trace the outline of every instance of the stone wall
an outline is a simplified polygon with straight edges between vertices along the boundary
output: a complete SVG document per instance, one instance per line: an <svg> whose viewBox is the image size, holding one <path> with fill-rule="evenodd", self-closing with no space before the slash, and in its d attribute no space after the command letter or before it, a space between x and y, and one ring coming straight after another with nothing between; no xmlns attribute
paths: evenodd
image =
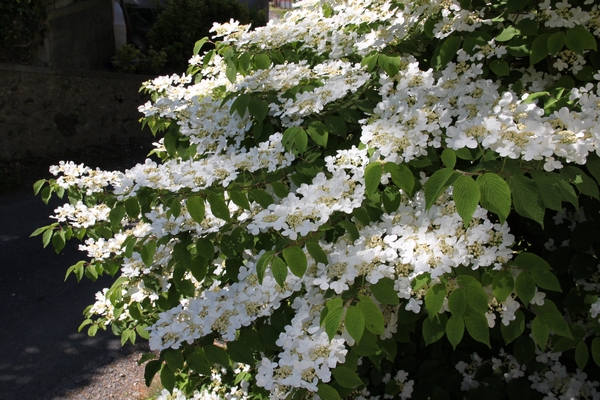
<svg viewBox="0 0 600 400"><path fill-rule="evenodd" d="M152 138L148 129L142 131L139 121L141 115L136 108L149 100L148 96L138 92L142 82L152 77L96 71L71 71L0 63L0 160L25 159L29 157L43 157L53 154L60 154L68 150L77 150L93 145L109 143L124 143L131 139Z"/></svg>

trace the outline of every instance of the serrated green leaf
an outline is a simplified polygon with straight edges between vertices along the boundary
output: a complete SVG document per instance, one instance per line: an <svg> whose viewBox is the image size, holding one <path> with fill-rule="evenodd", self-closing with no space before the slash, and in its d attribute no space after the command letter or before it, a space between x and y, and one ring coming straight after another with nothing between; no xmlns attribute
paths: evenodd
<svg viewBox="0 0 600 400"><path fill-rule="evenodd" d="M328 306L328 312L325 318L324 322L325 330L330 340L336 335L344 312L344 308L334 308L330 310Z"/></svg>
<svg viewBox="0 0 600 400"><path fill-rule="evenodd" d="M423 321L422 328L422 334L426 345L428 345L436 342L443 337L446 331L446 324L448 319L445 314L439 314L432 319L426 317Z"/></svg>
<svg viewBox="0 0 600 400"><path fill-rule="evenodd" d="M33 186L34 195L38 195L38 194L44 185L47 181L45 179L41 179L41 180L36 181Z"/></svg>
<svg viewBox="0 0 600 400"><path fill-rule="evenodd" d="M447 168L454 169L456 163L456 159L457 159L456 153L453 149L449 148L445 148L447 149L444 149L441 155L441 159L443 163Z"/></svg>
<svg viewBox="0 0 600 400"><path fill-rule="evenodd" d="M366 193L372 194L376 192L380 183L381 178L382 174L382 164L379 162L373 162L366 166L364 174L365 178Z"/></svg>
<svg viewBox="0 0 600 400"><path fill-rule="evenodd" d="M293 247L284 248L282 252L284 259L292 273L298 277L302 277L306 271L307 267L307 259L305 254L300 247L296 246L291 246Z"/></svg>
<svg viewBox="0 0 600 400"><path fill-rule="evenodd" d="M355 340L358 345L363 335L365 328L365 320L362 312L355 306L351 306L346 310L346 314L344 320L344 325L350 336Z"/></svg>
<svg viewBox="0 0 600 400"><path fill-rule="evenodd" d="M549 54L547 43L550 34L543 34L538 36L533 40L530 51L530 67L537 63L545 59Z"/></svg>
<svg viewBox="0 0 600 400"><path fill-rule="evenodd" d="M198 55L201 49L206 42L208 42L209 38L207 37L205 37L201 39L197 41L196 41L193 49L193 53L194 55Z"/></svg>
<svg viewBox="0 0 600 400"><path fill-rule="evenodd" d="M227 348L226 350L231 360L247 364L252 365L255 361L252 349L245 344L238 341L232 341L227 343Z"/></svg>
<svg viewBox="0 0 600 400"><path fill-rule="evenodd" d="M499 302L506 300L508 296L512 293L515 284L514 279L511 273L506 270L502 270L495 274L493 280L492 287L494 295Z"/></svg>
<svg viewBox="0 0 600 400"><path fill-rule="evenodd" d="M533 337L536 342L540 348L544 351L546 347L548 341L549 333L549 329L543 319L537 316L533 319L531 328Z"/></svg>
<svg viewBox="0 0 600 400"><path fill-rule="evenodd" d="M225 351L222 347L218 347L214 345L208 345L203 348L205 356L208 360L214 364L218 364L224 367L230 367L230 361L229 357Z"/></svg>
<svg viewBox="0 0 600 400"><path fill-rule="evenodd" d="M398 295L394 288L394 281L388 278L382 278L377 283L370 286L371 291L373 295L378 302L382 304L387 304L394 305L399 304L399 300Z"/></svg>
<svg viewBox="0 0 600 400"><path fill-rule="evenodd" d="M327 256L319 244L315 242L307 242L306 245L307 250L311 256L312 256L316 263L321 263L327 266L328 262Z"/></svg>
<svg viewBox="0 0 600 400"><path fill-rule="evenodd" d="M457 282L460 288L465 291L467 305L471 307L475 312L482 315L486 313L488 309L488 297L480 283L474 278L468 275L461 275L457 277Z"/></svg>
<svg viewBox="0 0 600 400"><path fill-rule="evenodd" d="M453 290L449 297L448 303L448 307L453 316L460 317L464 314L467 304L467 300L465 290L460 288L456 288L458 289Z"/></svg>
<svg viewBox="0 0 600 400"><path fill-rule="evenodd" d="M199 374L207 376L211 374L211 366L209 362L204 355L204 354L200 349L196 349L193 353L188 354L186 357L186 362L193 370Z"/></svg>
<svg viewBox="0 0 600 400"><path fill-rule="evenodd" d="M520 34L520 31L513 26L507 26L499 35L494 38L495 41L500 42L505 42L510 40L515 36Z"/></svg>
<svg viewBox="0 0 600 400"><path fill-rule="evenodd" d="M559 31L560 32L556 32L549 37L547 43L548 49L550 53L550 55L555 56L561 51L565 43L565 35L563 32Z"/></svg>
<svg viewBox="0 0 600 400"><path fill-rule="evenodd" d="M559 280L553 272L538 269L534 269L529 272L533 278L537 286L543 289L550 290L558 292L562 291Z"/></svg>
<svg viewBox="0 0 600 400"><path fill-rule="evenodd" d="M265 54L257 54L255 55L254 56L254 65L256 69L267 69L270 67L271 63L271 59Z"/></svg>
<svg viewBox="0 0 600 400"><path fill-rule="evenodd" d="M162 365L162 361L160 360L152 360L147 363L145 367L144 374L145 383L147 387L151 387L150 386L156 374L160 370Z"/></svg>
<svg viewBox="0 0 600 400"><path fill-rule="evenodd" d="M582 371L583 371L588 362L589 358L589 354L587 346L585 342L584 341L580 341L577 345L575 349L575 360L578 368Z"/></svg>
<svg viewBox="0 0 600 400"><path fill-rule="evenodd" d="M346 122L342 117L338 116L325 116L324 123L328 131L334 135L339 136L345 138L347 135L347 126Z"/></svg>
<svg viewBox="0 0 600 400"><path fill-rule="evenodd" d="M552 301L546 298L542 306L534 305L531 306L536 315L541 318L545 324L555 333L566 338L573 339L573 337L568 325L563 316Z"/></svg>
<svg viewBox="0 0 600 400"><path fill-rule="evenodd" d="M341 387L351 389L361 386L364 384L355 371L351 369L344 365L340 365L331 371L333 376L334 376L335 380Z"/></svg>
<svg viewBox="0 0 600 400"><path fill-rule="evenodd" d="M335 389L331 386L327 384L323 383L317 385L318 390L317 394L324 400L341 400L341 398L337 390Z"/></svg>
<svg viewBox="0 0 600 400"><path fill-rule="evenodd" d="M592 341L591 347L592 357L596 365L600 367L600 337L595 337Z"/></svg>
<svg viewBox="0 0 600 400"><path fill-rule="evenodd" d="M415 181L414 176L410 170L406 165L387 162L384 166L384 171L391 174L392 181L396 186L404 191L410 195L414 188Z"/></svg>
<svg viewBox="0 0 600 400"><path fill-rule="evenodd" d="M493 72L499 77L501 77L510 75L510 69L509 65L506 61L502 60L492 60L489 64L488 66L492 72Z"/></svg>
<svg viewBox="0 0 600 400"><path fill-rule="evenodd" d="M384 317L380 309L372 300L368 298L363 296L358 303L358 308L363 314L365 321L365 327L371 332L377 335L383 335L385 327Z"/></svg>
<svg viewBox="0 0 600 400"><path fill-rule="evenodd" d="M433 286L426 292L425 297L425 307L427 311L430 319L438 314L443 305L446 294L446 289L444 284L439 283Z"/></svg>
<svg viewBox="0 0 600 400"><path fill-rule="evenodd" d="M400 56L390 56L383 54L379 54L377 61L379 67L383 69L388 75L388 76L393 77L397 75L399 71L400 63Z"/></svg>
<svg viewBox="0 0 600 400"><path fill-rule="evenodd" d="M190 196L186 201L186 207L188 212L194 221L201 223L203 222L205 215L205 206L204 199L199 196Z"/></svg>
<svg viewBox="0 0 600 400"><path fill-rule="evenodd" d="M564 177L571 183L575 186L580 193L598 199L600 194L599 192L598 185L591 177L583 172L580 168L573 166L567 166L560 170L560 175Z"/></svg>
<svg viewBox="0 0 600 400"><path fill-rule="evenodd" d="M267 252L266 252L261 256L257 262L256 266L257 272L257 276L260 284L261 283L262 284L264 276L266 269L270 264L271 263L271 259L274 255L274 251L269 251Z"/></svg>
<svg viewBox="0 0 600 400"><path fill-rule="evenodd" d="M125 200L124 203L127 214L130 218L135 219L139 218L140 212L140 206L138 201L136 198L132 197Z"/></svg>
<svg viewBox="0 0 600 400"><path fill-rule="evenodd" d="M552 270L552 268L548 262L539 256L533 253L525 252L521 252L514 260L514 262L518 268L529 271L533 270L548 271Z"/></svg>
<svg viewBox="0 0 600 400"><path fill-rule="evenodd" d="M260 122L264 120L268 113L269 107L268 103L265 101L255 97L249 97L248 110L251 116L254 117L255 121Z"/></svg>
<svg viewBox="0 0 600 400"><path fill-rule="evenodd" d="M453 36L446 38L439 48L434 53L432 60L432 66L434 70L438 71L446 67L449 62L453 60L461 46L462 40L461 36Z"/></svg>
<svg viewBox="0 0 600 400"><path fill-rule="evenodd" d="M487 345L487 346L491 348L489 340L489 335L490 333L488 324L487 319L483 314L475 313L467 313L463 316L466 328L466 329L470 336L477 341Z"/></svg>
<svg viewBox="0 0 600 400"><path fill-rule="evenodd" d="M273 204L273 198L270 194L265 191L261 189L251 189L249 193L252 200L259 204L261 207L266 208L271 204Z"/></svg>
<svg viewBox="0 0 600 400"><path fill-rule="evenodd" d="M160 378L162 386L171 393L172 393L175 386L176 380L174 372L169 368L167 364L164 364L161 369L160 372Z"/></svg>
<svg viewBox="0 0 600 400"><path fill-rule="evenodd" d="M328 147L327 146L329 133L326 127L323 123L317 121L309 124L309 125L306 131L313 141L318 145L324 148Z"/></svg>
<svg viewBox="0 0 600 400"><path fill-rule="evenodd" d="M166 362L169 367L172 371L176 371L183 368L184 363L184 359L181 350L175 350L170 348L163 351L162 357Z"/></svg>
<svg viewBox="0 0 600 400"><path fill-rule="evenodd" d="M516 339L521 336L524 331L525 327L525 321L523 313L519 309L515 313L515 319L509 323L508 327L502 323L500 325L502 335L507 345Z"/></svg>
<svg viewBox="0 0 600 400"><path fill-rule="evenodd" d="M233 202L235 204L239 207L246 210L250 210L250 204L248 200L248 199L244 193L238 190L229 190L228 193L229 197Z"/></svg>
<svg viewBox="0 0 600 400"><path fill-rule="evenodd" d="M464 334L465 326L462 316L458 316L452 315L448 320L446 326L446 335L454 350L456 349L456 347L461 341Z"/></svg>
<svg viewBox="0 0 600 400"><path fill-rule="evenodd" d="M271 259L271 269L274 277L277 283L283 288L288 272L288 268L284 260L276 256Z"/></svg>
<svg viewBox="0 0 600 400"><path fill-rule="evenodd" d="M465 225L469 225L480 199L480 190L476 182L471 177L460 174L454 183L453 192L453 196L458 214L460 215Z"/></svg>
<svg viewBox="0 0 600 400"><path fill-rule="evenodd" d="M515 290L518 297L520 298L524 305L528 305L531 301L535 295L535 290L536 288L535 283L528 271L522 271L517 277L515 281ZM505 298L499 301L507 300Z"/></svg>
<svg viewBox="0 0 600 400"><path fill-rule="evenodd" d="M515 209L520 215L531 219L539 223L542 228L544 227L544 219L545 207L543 199L541 195L541 191L537 185L533 180L521 175L508 178L508 184L510 188Z"/></svg>
<svg viewBox="0 0 600 400"><path fill-rule="evenodd" d="M451 179L454 176L455 172L453 169L448 168L444 168L437 171L429 178L425 184L424 190L425 194L426 202L426 208L429 209L437 200L443 191L450 185Z"/></svg>
<svg viewBox="0 0 600 400"><path fill-rule="evenodd" d="M583 54L585 50L592 50L597 51L597 46L595 37L592 34L587 28L581 25L577 25L574 27L568 29L566 35L565 40L565 44L568 49L578 54Z"/></svg>

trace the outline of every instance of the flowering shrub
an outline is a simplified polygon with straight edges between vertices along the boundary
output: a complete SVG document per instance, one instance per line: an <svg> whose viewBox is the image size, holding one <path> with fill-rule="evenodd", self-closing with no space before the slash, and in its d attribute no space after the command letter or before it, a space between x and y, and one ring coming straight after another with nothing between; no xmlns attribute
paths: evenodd
<svg viewBox="0 0 600 400"><path fill-rule="evenodd" d="M66 162L52 168L57 178L34 185L45 201L54 193L68 196L69 203L55 211L56 223L35 231L59 251L72 236L85 241L80 247L90 259L73 265L68 272L94 279L103 274L119 276L111 287L98 294L83 323L90 335L109 326L124 342L146 337L160 356L145 355L147 382L158 373L165 388L161 398L228 399L376 398L600 399L600 270L597 253L600 224L600 79L597 40L600 35L600 7L592 1L441 1L357 0L340 2L308 0L277 22L253 31L234 22L214 25L215 49L199 53L207 38L198 42L186 74L158 78L143 84L153 100L141 107L145 122L160 138L154 151L162 162L147 161L124 172L106 172Z"/></svg>

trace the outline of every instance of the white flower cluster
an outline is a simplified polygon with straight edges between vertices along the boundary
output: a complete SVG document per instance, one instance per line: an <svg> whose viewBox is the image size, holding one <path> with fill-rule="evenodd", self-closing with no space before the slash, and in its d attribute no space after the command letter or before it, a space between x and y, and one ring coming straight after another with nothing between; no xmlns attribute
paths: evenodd
<svg viewBox="0 0 600 400"><path fill-rule="evenodd" d="M545 395L544 399L551 400L555 399L560 400L583 399L600 399L600 392L596 389L600 386L600 382L588 380L588 375L578 369L575 373L569 372L565 365L561 364L557 358L552 358L546 357L542 354L537 356L537 360L548 365L541 371L536 371L529 375L529 379L532 383L530 387Z"/></svg>
<svg viewBox="0 0 600 400"><path fill-rule="evenodd" d="M85 205L82 201L78 201L75 205L68 203L55 209L55 215L51 216L51 218L57 219L58 222L69 222L70 225L77 228L88 228L102 221L107 221L111 210L106 204L100 204L89 207Z"/></svg>
<svg viewBox="0 0 600 400"><path fill-rule="evenodd" d="M118 186L120 182L120 173L105 171L98 169L94 170L81 164L76 164L72 162L68 162L60 161L58 165L51 166L49 170L55 177L61 174L56 180L56 184L63 189L67 189L71 187L75 187L81 190L87 195L94 193L102 192L110 186Z"/></svg>

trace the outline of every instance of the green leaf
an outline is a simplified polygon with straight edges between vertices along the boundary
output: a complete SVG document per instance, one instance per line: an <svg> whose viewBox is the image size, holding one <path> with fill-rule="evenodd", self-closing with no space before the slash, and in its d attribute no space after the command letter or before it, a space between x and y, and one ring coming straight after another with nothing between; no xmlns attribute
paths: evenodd
<svg viewBox="0 0 600 400"><path fill-rule="evenodd" d="M238 115L243 118L246 113L246 110L247 112L250 101L250 96L246 94L240 94L234 101L230 109L230 114L232 114L237 111Z"/></svg>
<svg viewBox="0 0 600 400"><path fill-rule="evenodd" d="M154 260L154 256L156 249L157 245L156 241L152 240L151 240L144 244L144 245L140 250L140 255L142 258L142 260L146 266L150 266L153 264Z"/></svg>
<svg viewBox="0 0 600 400"><path fill-rule="evenodd" d="M206 345L203 349L207 359L214 364L218 364L224 367L230 367L230 361L229 357L225 351L222 347L218 347L214 345Z"/></svg>
<svg viewBox="0 0 600 400"><path fill-rule="evenodd" d="M549 54L547 43L548 39L551 35L549 34L543 34L538 36L533 40L530 51L530 67L537 63L545 59Z"/></svg>
<svg viewBox="0 0 600 400"><path fill-rule="evenodd" d="M505 42L510 40L515 36L520 34L520 31L513 26L508 26L497 36L496 36L494 40L498 42Z"/></svg>
<svg viewBox="0 0 600 400"><path fill-rule="evenodd" d="M532 308L538 317L542 318L543 322L553 331L557 334L573 340L573 337L568 325L563 316L552 301L546 298L542 306L532 305Z"/></svg>
<svg viewBox="0 0 600 400"><path fill-rule="evenodd" d="M333 134L345 138L347 135L347 126L346 122L342 117L338 116L325 116L324 123L328 131Z"/></svg>
<svg viewBox="0 0 600 400"><path fill-rule="evenodd" d="M526 306L530 303L534 296L536 287L533 279L530 274L526 271L522 271L517 277L515 281L515 290L517 295ZM505 298L499 301L507 300Z"/></svg>
<svg viewBox="0 0 600 400"><path fill-rule="evenodd" d="M565 35L563 32L559 31L551 35L548 39L547 44L550 55L555 56L561 51L565 43Z"/></svg>
<svg viewBox="0 0 600 400"><path fill-rule="evenodd" d="M525 321L523 313L519 309L515 313L515 320L511 321L508 326L507 326L502 323L500 325L501 333L507 345L516 339L521 336L524 331L525 327Z"/></svg>
<svg viewBox="0 0 600 400"><path fill-rule="evenodd" d="M422 328L422 334L426 345L428 345L436 342L443 337L446 332L446 328L447 318L445 314L439 314L432 319L426 317L423 321Z"/></svg>
<svg viewBox="0 0 600 400"><path fill-rule="evenodd" d="M313 258L316 263L321 263L327 266L328 262L327 256L319 244L315 242L308 242L307 244L306 242L306 247L309 253Z"/></svg>
<svg viewBox="0 0 600 400"><path fill-rule="evenodd" d="M163 351L162 357L166 362L169 367L172 371L176 371L182 369L184 364L184 359L182 354L180 350L175 350L170 348Z"/></svg>
<svg viewBox="0 0 600 400"><path fill-rule="evenodd" d="M324 148L328 147L327 146L328 138L328 131L325 125L319 121L315 121L310 123L306 131L316 144Z"/></svg>
<svg viewBox="0 0 600 400"><path fill-rule="evenodd" d="M363 382L354 370L351 369L344 365L340 365L331 371L333 376L334 376L335 380L341 387L351 389L361 386L364 384Z"/></svg>
<svg viewBox="0 0 600 400"><path fill-rule="evenodd" d="M270 67L271 63L271 59L265 54L258 54L254 55L254 65L257 70L260 69L267 69Z"/></svg>
<svg viewBox="0 0 600 400"><path fill-rule="evenodd" d="M359 308L355 306L351 306L346 310L346 314L344 320L344 324L346 329L350 335L356 342L358 344L363 335L365 328L365 320L363 315Z"/></svg>
<svg viewBox="0 0 600 400"><path fill-rule="evenodd" d="M530 171L530 174L541 191L545 207L551 209L558 211L562 211L562 207L563 195L561 187L561 182L569 188L573 189L565 180L555 173L546 173L542 171L534 171Z"/></svg>
<svg viewBox="0 0 600 400"><path fill-rule="evenodd" d="M587 346L585 342L584 341L580 341L577 345L575 351L575 360L578 368L582 371L583 371L588 362L589 358L589 354Z"/></svg>
<svg viewBox="0 0 600 400"><path fill-rule="evenodd" d="M489 328L488 324L487 319L484 315L476 313L466 313L464 316L464 320L467 331L471 337L477 341L487 345L487 346L491 348L489 340Z"/></svg>
<svg viewBox="0 0 600 400"><path fill-rule="evenodd" d="M597 183L588 175L583 172L580 168L573 166L567 166L560 170L560 174L564 177L577 188L579 192L585 195L593 197L599 200L599 191Z"/></svg>
<svg viewBox="0 0 600 400"><path fill-rule="evenodd" d="M548 341L549 333L549 329L548 327L541 317L537 316L533 319L531 328L533 337L536 342L543 352L546 347Z"/></svg>
<svg viewBox="0 0 600 400"><path fill-rule="evenodd" d="M331 386L327 384L323 383L317 385L318 390L317 394L324 400L341 400L341 398L337 390L335 389Z"/></svg>
<svg viewBox="0 0 600 400"><path fill-rule="evenodd" d="M176 380L174 372L169 368L167 364L164 364L160 372L160 378L162 386L166 389L171 393L172 393L175 386Z"/></svg>
<svg viewBox="0 0 600 400"><path fill-rule="evenodd" d="M298 152L303 153L306 151L308 144L308 138L307 134L305 130L299 127L290 127L285 130L283 134L282 141L286 149L293 150L294 148L298 150Z"/></svg>
<svg viewBox="0 0 600 400"><path fill-rule="evenodd" d="M358 307L363 314L365 322L365 327L371 332L377 335L383 335L385 328L385 324L383 315L380 309L372 300L367 297L362 296L358 304Z"/></svg>
<svg viewBox="0 0 600 400"><path fill-rule="evenodd" d="M133 219L138 219L140 215L140 206L138 200L135 198L129 198L124 201L125 208L128 216Z"/></svg>
<svg viewBox="0 0 600 400"><path fill-rule="evenodd" d="M446 289L444 284L439 283L429 288L425 295L425 307L428 313L430 319L436 316L439 312L442 307L444 300L446 296Z"/></svg>
<svg viewBox="0 0 600 400"><path fill-rule="evenodd" d="M448 168L444 168L437 171L429 178L425 184L424 190L426 201L426 208L429 209L437 200L441 194L450 184L451 178L454 176L455 172L453 169Z"/></svg>
<svg viewBox="0 0 600 400"><path fill-rule="evenodd" d="M510 69L509 65L506 61L502 60L492 60L488 65L491 71L499 77L508 76L510 75Z"/></svg>
<svg viewBox="0 0 600 400"><path fill-rule="evenodd" d="M460 288L462 288L465 292L467 303L475 312L482 315L486 313L488 309L488 297L480 283L474 278L468 275L461 275L457 277L457 282Z"/></svg>
<svg viewBox="0 0 600 400"><path fill-rule="evenodd" d="M467 304L467 300L465 290L460 288L457 288L451 292L448 302L448 307L453 316L462 317L466 309Z"/></svg>
<svg viewBox="0 0 600 400"><path fill-rule="evenodd" d="M539 188L534 181L521 175L517 176L513 176L508 179L508 183L512 196L515 209L520 215L531 219L539 223L542 228L543 228L545 205Z"/></svg>
<svg viewBox="0 0 600 400"><path fill-rule="evenodd" d="M111 210L109 214L109 218L112 228L114 232L118 232L122 227L121 223L126 214L126 210L124 206L117 206Z"/></svg>
<svg viewBox="0 0 600 400"><path fill-rule="evenodd" d="M186 201L186 206L189 214L196 222L201 223L203 222L205 215L205 206L204 199L199 196L190 196Z"/></svg>
<svg viewBox="0 0 600 400"><path fill-rule="evenodd" d="M578 54L583 54L585 50L592 50L597 51L597 46L595 37L592 34L587 28L581 25L576 25L575 27L568 29L566 35L565 40L565 44L568 49Z"/></svg>
<svg viewBox="0 0 600 400"><path fill-rule="evenodd" d="M38 195L43 186L46 182L45 178L40 180L36 181L33 186L34 195Z"/></svg>
<svg viewBox="0 0 600 400"><path fill-rule="evenodd" d="M209 38L207 37L205 37L201 39L197 41L196 40L193 50L193 55L198 55L201 49L206 42L208 42Z"/></svg>
<svg viewBox="0 0 600 400"><path fill-rule="evenodd" d="M456 159L457 159L456 153L453 149L449 148L445 148L447 149L444 149L441 155L441 159L443 163L447 168L454 169L456 163Z"/></svg>
<svg viewBox="0 0 600 400"><path fill-rule="evenodd" d="M454 183L453 192L453 196L458 214L460 215L465 225L469 225L480 199L480 190L476 182L471 177L460 174Z"/></svg>
<svg viewBox="0 0 600 400"><path fill-rule="evenodd" d="M227 352L231 360L251 365L256 362L255 361L252 349L245 344L240 342L236 340L227 343Z"/></svg>
<svg viewBox="0 0 600 400"><path fill-rule="evenodd" d="M274 256L271 261L271 269L274 277L277 283L282 287L284 287L285 282L288 272L288 268L285 262L280 257Z"/></svg>
<svg viewBox="0 0 600 400"><path fill-rule="evenodd" d="M268 103L265 101L255 97L250 97L248 106L248 110L251 116L255 117L255 121L260 122L264 120L268 113L269 107Z"/></svg>
<svg viewBox="0 0 600 400"><path fill-rule="evenodd" d="M296 246L291 246L293 247L284 248L282 252L283 257L292 273L298 277L302 277L306 271L307 267L307 259L305 254L300 247Z"/></svg>
<svg viewBox="0 0 600 400"><path fill-rule="evenodd" d="M376 192L380 183L381 178L382 174L382 164L379 162L373 162L366 166L364 174L366 190L367 194L372 194Z"/></svg>
<svg viewBox="0 0 600 400"><path fill-rule="evenodd" d="M390 162L386 162L384 166L384 171L391 174L392 181L396 186L404 191L411 195L414 188L415 181L414 176L408 167L403 164L398 164Z"/></svg>
<svg viewBox="0 0 600 400"><path fill-rule="evenodd" d="M334 308L330 310L328 306L328 312L324 320L325 330L330 340L336 335L344 312L344 308Z"/></svg>
<svg viewBox="0 0 600 400"><path fill-rule="evenodd" d="M387 76L393 77L397 75L399 71L400 65L400 56L390 56L383 54L379 54L377 61L380 68L381 68L389 75Z"/></svg>
<svg viewBox="0 0 600 400"><path fill-rule="evenodd" d="M600 367L600 337L595 337L592 341L591 347L592 357L596 365Z"/></svg>
<svg viewBox="0 0 600 400"><path fill-rule="evenodd" d="M394 288L394 281L389 278L381 278L377 283L370 286L371 291L376 300L382 304L389 304L394 305L399 304L399 300L398 295Z"/></svg>
<svg viewBox="0 0 600 400"><path fill-rule="evenodd" d="M506 270L502 270L494 275L492 286L493 291L494 295L499 302L506 300L508 296L512 293L515 283L511 273Z"/></svg>
<svg viewBox="0 0 600 400"><path fill-rule="evenodd" d="M233 63L232 62L228 62L226 68L226 76L228 80L232 83L235 83L237 78L237 69Z"/></svg>
<svg viewBox="0 0 600 400"><path fill-rule="evenodd" d="M432 60L432 66L434 70L438 71L446 67L449 62L453 60L461 46L462 40L461 36L453 36L447 38L442 44L436 52L434 52L434 56Z"/></svg>
<svg viewBox="0 0 600 400"><path fill-rule="evenodd" d="M210 205L212 214L217 218L227 221L231 220L230 219L230 214L229 209L223 197L219 194L217 194L208 196L207 200Z"/></svg>
<svg viewBox="0 0 600 400"><path fill-rule="evenodd" d="M250 204L247 197L244 193L239 190L229 190L228 193L229 197L233 203L237 205L239 207L246 210L250 210Z"/></svg>
<svg viewBox="0 0 600 400"><path fill-rule="evenodd" d="M260 257L256 264L258 281L262 284L265 272L267 267L270 265L272 257L274 256L274 252L272 251L267 251Z"/></svg>
<svg viewBox="0 0 600 400"><path fill-rule="evenodd" d="M446 326L446 335L454 350L456 349L456 347L461 341L464 334L465 326L462 316L458 316L452 315L448 320Z"/></svg>
<svg viewBox="0 0 600 400"><path fill-rule="evenodd" d="M273 204L273 198L270 194L265 191L261 189L251 189L249 193L250 194L250 198L261 206L261 207L266 208L271 204Z"/></svg>
<svg viewBox="0 0 600 400"><path fill-rule="evenodd" d="M196 349L196 351L187 355L186 358L186 362L193 370L199 374L204 375L211 375L211 366L209 362L204 355L204 354L200 349Z"/></svg>
<svg viewBox="0 0 600 400"><path fill-rule="evenodd" d="M553 272L538 269L534 269L529 272L534 280L536 285L541 288L558 292L562 292L559 280Z"/></svg>
<svg viewBox="0 0 600 400"><path fill-rule="evenodd" d="M154 378L156 374L161 368L162 364L162 360L152 360L147 363L145 367L144 374L145 383L147 387L150 387Z"/></svg>

